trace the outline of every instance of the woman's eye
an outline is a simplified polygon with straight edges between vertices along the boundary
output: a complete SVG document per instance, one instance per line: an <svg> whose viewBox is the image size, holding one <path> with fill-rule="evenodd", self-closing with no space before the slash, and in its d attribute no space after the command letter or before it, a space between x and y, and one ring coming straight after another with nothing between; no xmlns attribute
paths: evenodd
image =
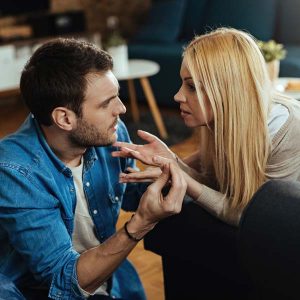
<svg viewBox="0 0 300 300"><path fill-rule="evenodd" d="M188 87L190 91L195 91L196 90L194 85L188 84Z"/></svg>

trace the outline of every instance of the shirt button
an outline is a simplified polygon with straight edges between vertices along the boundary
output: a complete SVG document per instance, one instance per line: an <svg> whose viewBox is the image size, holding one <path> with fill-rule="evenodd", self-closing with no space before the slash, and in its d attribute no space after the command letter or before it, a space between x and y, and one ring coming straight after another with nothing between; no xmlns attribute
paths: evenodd
<svg viewBox="0 0 300 300"><path fill-rule="evenodd" d="M86 182L86 186L89 187L90 185L90 183L88 182Z"/></svg>
<svg viewBox="0 0 300 300"><path fill-rule="evenodd" d="M116 195L115 200L118 201L119 199L118 195L117 197Z"/></svg>
<svg viewBox="0 0 300 300"><path fill-rule="evenodd" d="M96 210L97 209L93 210L93 214L95 215L99 212Z"/></svg>

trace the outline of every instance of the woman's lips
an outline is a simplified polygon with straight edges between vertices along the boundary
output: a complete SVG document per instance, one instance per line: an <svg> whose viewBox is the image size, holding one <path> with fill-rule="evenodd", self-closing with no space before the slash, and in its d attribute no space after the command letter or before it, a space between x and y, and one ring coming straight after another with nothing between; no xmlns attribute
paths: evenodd
<svg viewBox="0 0 300 300"><path fill-rule="evenodd" d="M181 111L180 113L182 117L186 117L187 116L192 114L186 111L182 110Z"/></svg>

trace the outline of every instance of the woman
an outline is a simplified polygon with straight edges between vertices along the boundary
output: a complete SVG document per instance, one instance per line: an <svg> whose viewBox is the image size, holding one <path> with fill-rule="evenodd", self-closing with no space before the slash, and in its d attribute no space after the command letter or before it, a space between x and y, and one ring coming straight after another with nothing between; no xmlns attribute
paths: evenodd
<svg viewBox="0 0 300 300"><path fill-rule="evenodd" d="M163 142L148 133L139 131L139 135L149 143L145 145L132 145L118 142L114 145L121 148L112 155L117 156L132 156L147 164L159 166L167 159L179 164L188 184L187 192L194 200L211 213L229 224L238 225L243 210L259 187L270 178L300 180L300 106L296 101L273 92L263 57L253 38L245 32L227 28L220 28L210 33L197 37L185 48L180 74L183 83L174 98L180 105L181 115L187 127L198 128L200 135L199 151L184 160L179 160ZM158 177L160 170L152 168L144 172L119 175L122 182L137 181Z"/></svg>

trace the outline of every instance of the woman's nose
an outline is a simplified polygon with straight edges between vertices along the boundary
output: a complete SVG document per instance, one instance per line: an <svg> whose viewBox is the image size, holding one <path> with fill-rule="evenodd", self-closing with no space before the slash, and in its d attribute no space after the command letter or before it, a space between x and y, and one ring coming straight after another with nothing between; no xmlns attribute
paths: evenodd
<svg viewBox="0 0 300 300"><path fill-rule="evenodd" d="M174 96L175 103L176 102L180 103L178 102L184 102L185 100L181 92L181 89L179 89L179 90Z"/></svg>

